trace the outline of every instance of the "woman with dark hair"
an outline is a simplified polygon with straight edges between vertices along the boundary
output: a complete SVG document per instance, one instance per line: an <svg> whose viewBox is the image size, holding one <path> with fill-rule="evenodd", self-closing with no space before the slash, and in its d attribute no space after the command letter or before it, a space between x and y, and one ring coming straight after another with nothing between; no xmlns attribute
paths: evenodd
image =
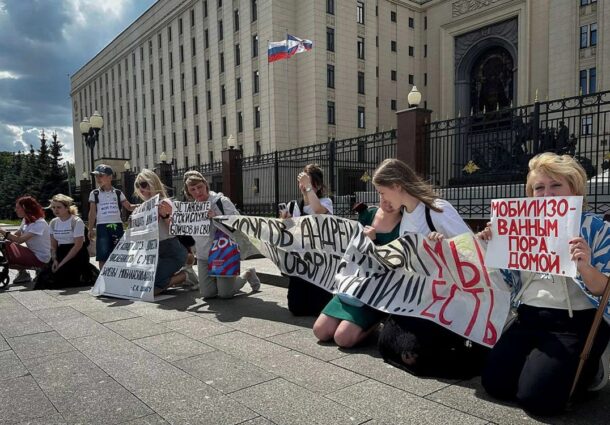
<svg viewBox="0 0 610 425"><path fill-rule="evenodd" d="M426 319L408 316L392 315L384 325L379 338L379 348L383 359L417 375L467 378L478 373L481 366L481 358L488 351L485 347L475 344L435 323ZM440 199L431 186L420 177L405 163L396 159L387 159L382 162L373 175L373 183L380 195L381 202L387 201L395 208L402 209L400 234L415 233L426 235L428 239L438 241L472 231L449 202Z"/></svg>
<svg viewBox="0 0 610 425"><path fill-rule="evenodd" d="M15 206L15 210L18 217L23 219L19 228L14 234L0 227L0 235L3 235L7 242L4 247L4 251L8 264L9 268L20 270L18 276L14 279L13 283L21 283L29 281L30 277L26 269L42 268L51 260L51 244L50 240L49 227L44 218L45 216L44 211L40 204L31 196L24 196L17 199ZM26 246L20 245L24 243Z"/></svg>
<svg viewBox="0 0 610 425"><path fill-rule="evenodd" d="M333 214L333 207L332 200L324 195L325 189L322 170L317 164L307 164L297 178L298 186L302 196L302 200L289 203L287 210L280 212L280 218L288 218L314 214ZM290 276L287 296L289 309L294 315L301 316L309 315L318 316L322 310L331 299L333 295L329 292L295 276Z"/></svg>

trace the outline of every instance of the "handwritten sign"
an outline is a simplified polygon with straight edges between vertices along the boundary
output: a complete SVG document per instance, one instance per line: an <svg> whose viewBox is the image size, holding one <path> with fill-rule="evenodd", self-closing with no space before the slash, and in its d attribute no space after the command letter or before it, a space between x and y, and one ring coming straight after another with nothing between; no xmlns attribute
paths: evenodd
<svg viewBox="0 0 610 425"><path fill-rule="evenodd" d="M575 277L577 273L575 263L570 259L569 240L579 235L582 207L582 196L569 196L567 197L543 197L504 199L493 200L491 206L492 238L489 242L485 259L485 264L490 267L530 271Z"/></svg>
<svg viewBox="0 0 610 425"><path fill-rule="evenodd" d="M210 206L210 202L188 202L174 201L174 203L169 228L170 234L175 235L206 236L210 234L210 221L208 217L208 213Z"/></svg>
<svg viewBox="0 0 610 425"><path fill-rule="evenodd" d="M129 228L113 251L102 269L94 286L91 290L91 294L96 296L105 295L121 298L148 301L154 301L154 283L158 253L158 211L157 206L159 199L158 195L141 204L132 214Z"/></svg>

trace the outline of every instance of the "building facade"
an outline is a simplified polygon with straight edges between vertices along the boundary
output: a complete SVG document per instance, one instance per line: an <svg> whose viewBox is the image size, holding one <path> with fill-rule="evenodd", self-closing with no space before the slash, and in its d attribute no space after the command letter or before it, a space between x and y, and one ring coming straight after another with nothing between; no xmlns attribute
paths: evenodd
<svg viewBox="0 0 610 425"><path fill-rule="evenodd" d="M98 110L106 120L93 157L126 158L135 169L155 166L162 151L180 168L217 161L231 134L246 156L372 133L396 127L396 111L407 108L407 94L415 84L423 95L422 106L432 110L434 120L473 112L530 103L536 99L557 98L608 89L602 70L609 69L610 55L604 23L610 22L610 8L602 2L589 0L343 0L159 0L70 79L77 173L88 171L89 153L80 139L79 122ZM313 50L272 64L267 63L267 42L285 39L287 33L314 41Z"/></svg>

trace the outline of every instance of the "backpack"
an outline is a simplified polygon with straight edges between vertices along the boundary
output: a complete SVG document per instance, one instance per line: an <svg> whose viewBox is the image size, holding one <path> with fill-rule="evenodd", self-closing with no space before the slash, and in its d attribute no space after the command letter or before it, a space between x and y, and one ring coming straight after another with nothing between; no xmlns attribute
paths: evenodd
<svg viewBox="0 0 610 425"><path fill-rule="evenodd" d="M117 197L117 203L119 211L120 213L121 209L121 204L120 197L122 193L120 189L114 189L114 191ZM99 195L100 191L99 189L95 189L93 190L94 198L94 202L96 205L99 204Z"/></svg>
<svg viewBox="0 0 610 425"><path fill-rule="evenodd" d="M426 204L425 209L425 214L426 222L431 232L435 232L437 231L435 227L431 217L430 209Z"/></svg>
<svg viewBox="0 0 610 425"><path fill-rule="evenodd" d="M222 203L221 198L218 198L216 202L216 205L221 212L221 215L224 215L225 213L224 207ZM241 215L241 212L236 208L235 207L237 214L235 215Z"/></svg>

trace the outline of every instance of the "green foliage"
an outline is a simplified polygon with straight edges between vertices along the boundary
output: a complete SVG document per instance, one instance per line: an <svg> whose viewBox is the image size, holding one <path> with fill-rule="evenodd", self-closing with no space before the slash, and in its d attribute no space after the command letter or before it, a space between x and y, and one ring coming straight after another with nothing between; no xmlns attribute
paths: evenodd
<svg viewBox="0 0 610 425"><path fill-rule="evenodd" d="M68 193L68 183L66 169L62 163L62 144L57 138L56 134L53 134L53 140L49 146L46 139L42 137L40 146L37 152L32 145L28 153L0 152L0 219L16 219L14 204L16 199L24 195L30 195L37 199L43 206L47 206L49 198L58 193Z"/></svg>

